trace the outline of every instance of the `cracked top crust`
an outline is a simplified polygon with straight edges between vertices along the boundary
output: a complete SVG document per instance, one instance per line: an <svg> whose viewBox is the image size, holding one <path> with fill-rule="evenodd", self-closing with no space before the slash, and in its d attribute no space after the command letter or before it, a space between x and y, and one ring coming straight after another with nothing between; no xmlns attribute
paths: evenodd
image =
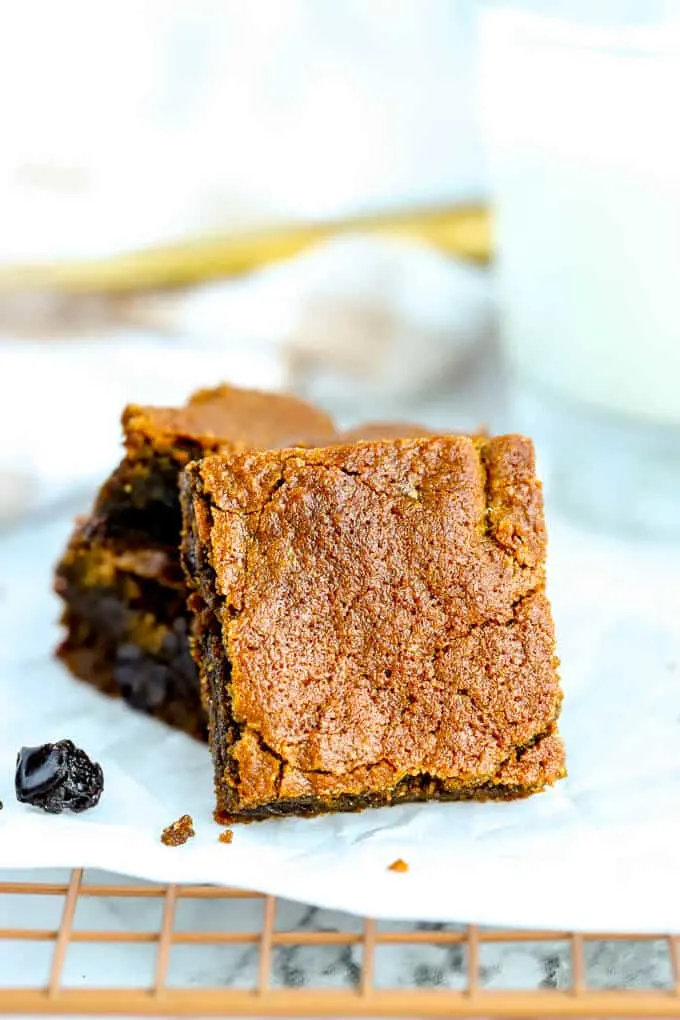
<svg viewBox="0 0 680 1020"><path fill-rule="evenodd" d="M337 433L330 419L324 412L293 396L221 385L215 388L196 391L184 407L175 408L129 405L125 408L122 418L126 446L130 452L151 445L156 452L171 450L178 444L192 443L213 450L224 444L265 449L272 447L290 446L310 435L318 436L320 441L331 440Z"/></svg>
<svg viewBox="0 0 680 1020"><path fill-rule="evenodd" d="M231 664L231 710L241 734L230 752L239 765L239 796L243 807L277 798L388 790L406 776L426 775L463 782L511 782L521 786L556 778L563 770L562 748L554 729L561 702L550 607L544 593L545 534L540 483L535 479L533 444L519 435L491 438L446 437L370 442L330 448L212 456L190 467L188 483L212 568L224 645Z"/></svg>

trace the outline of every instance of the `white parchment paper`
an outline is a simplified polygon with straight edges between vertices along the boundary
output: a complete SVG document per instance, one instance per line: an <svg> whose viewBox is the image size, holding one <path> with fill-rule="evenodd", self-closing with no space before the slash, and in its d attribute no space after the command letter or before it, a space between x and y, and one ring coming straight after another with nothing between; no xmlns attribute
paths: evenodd
<svg viewBox="0 0 680 1020"><path fill-rule="evenodd" d="M57 601L50 593L51 569L71 525L67 519L10 533L0 540L0 799L0 867L96 866L150 879L225 883L378 917L468 921L501 925L616 931L680 931L680 574L680 548L633 544L578 532L552 519L550 574L565 694L562 727L568 750L569 779L547 793L513 804L415 805L307 820L281 820L235 827L232 845L218 843L219 828L212 820L212 773L207 749L72 680L50 655L57 636ZM18 746L71 737L103 765L107 787L98 808L81 816L48 816L14 801L14 760ZM166 848L159 843L161 829L184 812L193 815L198 835L181 848ZM399 856L409 863L408 874L391 873L387 866Z"/></svg>

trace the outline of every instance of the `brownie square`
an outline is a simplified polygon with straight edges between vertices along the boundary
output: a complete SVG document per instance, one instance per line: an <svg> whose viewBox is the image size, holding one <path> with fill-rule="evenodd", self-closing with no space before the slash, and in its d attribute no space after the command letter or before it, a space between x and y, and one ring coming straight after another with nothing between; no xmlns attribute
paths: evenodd
<svg viewBox="0 0 680 1020"><path fill-rule="evenodd" d="M130 406L122 413L126 452L122 462L102 486L90 515L78 523L56 570L55 589L64 602L62 621L66 633L57 653L73 674L108 694L119 694L131 705L201 738L206 736L206 720L200 696L198 675L189 651L185 584L179 558L181 520L177 475L188 460L218 450L290 445L312 434L332 439L336 431L325 413L293 397L224 386L196 393L182 409Z"/></svg>
<svg viewBox="0 0 680 1020"><path fill-rule="evenodd" d="M550 606L545 594L545 533L540 482L535 477L533 444L519 435L494 438L452 436L368 442L325 448L211 456L186 468L181 485L184 519L183 560L190 586L197 662L208 712L219 820L250 819L288 813L309 814L407 801L512 798L534 793L564 775L564 751L556 729L561 701Z"/></svg>

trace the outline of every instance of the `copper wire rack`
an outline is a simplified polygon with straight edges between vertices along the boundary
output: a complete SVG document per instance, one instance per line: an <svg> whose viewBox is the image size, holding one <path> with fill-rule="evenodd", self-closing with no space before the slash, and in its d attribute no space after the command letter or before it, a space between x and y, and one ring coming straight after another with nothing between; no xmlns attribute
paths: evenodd
<svg viewBox="0 0 680 1020"><path fill-rule="evenodd" d="M12 922L0 929L0 960L9 958L7 946L19 947L24 963L37 948L42 950L43 974L36 961L34 985L11 987L4 979L0 991L0 1012L8 1014L315 1016L623 1017L680 1016L680 935L585 934L563 931L515 931L460 925L410 925L355 918L314 931L279 922L278 913L285 902L256 892L201 885L161 885L120 878L107 882L75 869L61 881L0 881L0 920ZM526 989L488 987L484 954L507 944L519 948L528 943L553 946L555 959L563 957L562 977L555 987ZM597 944L622 946L627 943L650 946L667 957L667 979L647 988L626 988L608 980L609 987L594 987L589 972L590 949ZM390 950L397 953L424 946L455 949L460 963L460 987L438 987L436 979L404 986L404 968L397 962L390 982L381 977L381 957ZM276 954L290 952L292 946L318 953L338 947L353 957L344 988L318 978L318 984L296 987L295 973L286 978L276 966ZM137 919L148 927L88 926L88 910L94 901L109 903L114 918L130 900L144 906ZM111 967L119 950L125 948L127 963L120 961L127 985L112 987L104 967L104 980L87 978L94 971L81 960L69 968L69 957L75 952L97 953ZM30 927L33 915L26 905L35 898L49 899L55 906L53 927ZM223 968L221 981L209 980L201 963L221 956L232 954L232 976ZM246 899L258 905L261 923L252 930L241 930L243 911L238 909ZM177 956L192 953L197 966L177 972ZM144 953L149 975L135 965ZM182 917L183 907L192 904L193 914Z"/></svg>

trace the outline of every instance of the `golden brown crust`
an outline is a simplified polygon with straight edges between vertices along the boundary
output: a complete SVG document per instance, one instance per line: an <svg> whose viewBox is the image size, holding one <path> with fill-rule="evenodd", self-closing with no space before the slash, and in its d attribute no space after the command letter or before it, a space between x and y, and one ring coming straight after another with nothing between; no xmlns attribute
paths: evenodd
<svg viewBox="0 0 680 1020"><path fill-rule="evenodd" d="M561 702L550 608L544 592L545 534L540 486L534 475L533 444L519 435L491 439L448 436L207 458L187 471L195 540L207 551L221 622L221 640L232 670L227 696L239 736L224 753L236 768L229 800L235 813L277 801L389 795L414 778L432 777L443 796L483 786L516 788L517 795L539 789L564 773L563 749L555 730Z"/></svg>
<svg viewBox="0 0 680 1020"><path fill-rule="evenodd" d="M128 405L123 412L122 421L127 449L132 452L150 442L157 453L190 442L205 447L207 451L220 449L222 445L263 449L292 445L310 435L318 436L321 441L335 438L336 431L330 419L324 412L291 395L242 389L226 385L195 392L185 406L178 408L170 408Z"/></svg>
<svg viewBox="0 0 680 1020"><path fill-rule="evenodd" d="M486 429L480 427L473 433L463 433L457 430L451 430L433 429L422 424L410 421L368 421L359 424L337 434L336 438L332 442L324 435L313 436L299 444L306 447L322 447L330 445L345 445L358 442L395 439L414 439L446 435L465 435L488 436Z"/></svg>

